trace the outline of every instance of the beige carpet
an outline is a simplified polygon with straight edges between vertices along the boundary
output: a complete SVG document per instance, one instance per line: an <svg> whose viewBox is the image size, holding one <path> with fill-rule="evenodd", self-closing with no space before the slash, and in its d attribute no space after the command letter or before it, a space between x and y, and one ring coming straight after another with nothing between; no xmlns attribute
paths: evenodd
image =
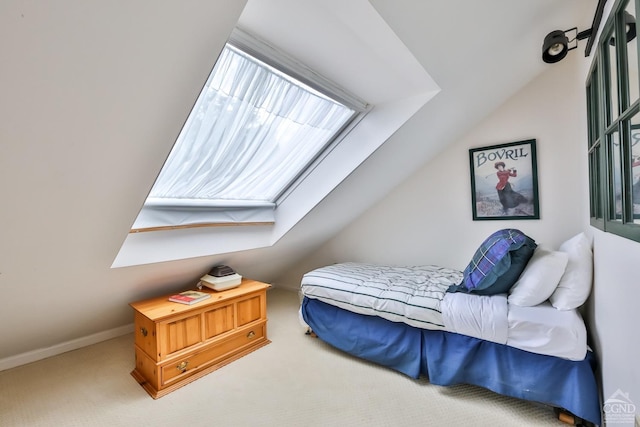
<svg viewBox="0 0 640 427"><path fill-rule="evenodd" d="M567 426L556 419L551 408L501 396L474 386L439 387L357 359L335 350L317 339L306 336L298 320L298 294L274 288L268 292L268 334L272 343L158 400L153 400L130 375L134 363L132 334L0 373L0 426L83 426L341 426Z"/></svg>

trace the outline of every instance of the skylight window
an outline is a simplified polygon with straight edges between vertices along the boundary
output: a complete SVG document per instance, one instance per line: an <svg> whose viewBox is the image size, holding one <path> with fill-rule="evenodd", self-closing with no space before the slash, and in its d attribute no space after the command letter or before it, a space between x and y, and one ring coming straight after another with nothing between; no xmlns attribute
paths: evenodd
<svg viewBox="0 0 640 427"><path fill-rule="evenodd" d="M279 199L331 145L365 109L356 103L352 105L327 91L321 91L291 73L286 73L242 49L227 43L218 59L155 183L133 228L183 225L191 223L244 222L273 222L273 212Z"/></svg>

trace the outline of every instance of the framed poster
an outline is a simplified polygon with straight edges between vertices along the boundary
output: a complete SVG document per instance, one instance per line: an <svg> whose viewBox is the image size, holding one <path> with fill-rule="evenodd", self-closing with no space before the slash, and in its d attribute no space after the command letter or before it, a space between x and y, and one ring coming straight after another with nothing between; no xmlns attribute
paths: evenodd
<svg viewBox="0 0 640 427"><path fill-rule="evenodd" d="M469 151L471 183L473 220L498 220L539 219L539 211L536 152L536 140L522 141L471 149Z"/></svg>

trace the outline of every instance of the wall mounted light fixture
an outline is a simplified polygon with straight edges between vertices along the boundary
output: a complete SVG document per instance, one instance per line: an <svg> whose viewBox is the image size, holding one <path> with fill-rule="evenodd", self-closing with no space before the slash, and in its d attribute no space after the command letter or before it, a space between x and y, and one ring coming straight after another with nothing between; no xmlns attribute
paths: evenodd
<svg viewBox="0 0 640 427"><path fill-rule="evenodd" d="M552 31L545 37L542 48L542 58L545 63L555 63L563 59L570 50L577 48L578 40L590 38L592 34L592 28L579 32L576 27L564 31L560 30ZM635 19L632 15L625 11L624 14L626 39L627 43L636 37L636 26ZM611 37L610 44L615 46L615 39Z"/></svg>
<svg viewBox="0 0 640 427"><path fill-rule="evenodd" d="M577 48L578 44L578 41L590 37L592 30L590 29L580 32L578 32L576 27L566 30L556 30L549 33L544 40L542 50L542 58L545 63L555 63L563 59L567 55L568 51Z"/></svg>
<svg viewBox="0 0 640 427"><path fill-rule="evenodd" d="M636 36L636 27L635 18L625 10L624 14L625 28L625 34L627 43L634 39ZM610 45L615 45L615 39L612 37L610 41Z"/></svg>

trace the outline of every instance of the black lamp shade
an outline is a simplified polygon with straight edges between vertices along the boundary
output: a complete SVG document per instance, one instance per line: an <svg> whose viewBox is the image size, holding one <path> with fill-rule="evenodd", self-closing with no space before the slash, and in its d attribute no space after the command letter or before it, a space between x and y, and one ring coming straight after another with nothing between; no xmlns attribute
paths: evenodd
<svg viewBox="0 0 640 427"><path fill-rule="evenodd" d="M560 61L567 55L568 49L568 39L564 31L556 30L547 35L544 40L542 50L542 58L545 63L554 63Z"/></svg>
<svg viewBox="0 0 640 427"><path fill-rule="evenodd" d="M626 11L624 11L625 31L625 35L627 43L633 40L637 36L635 17L630 14ZM612 37L610 40L610 45L615 46L615 38Z"/></svg>

